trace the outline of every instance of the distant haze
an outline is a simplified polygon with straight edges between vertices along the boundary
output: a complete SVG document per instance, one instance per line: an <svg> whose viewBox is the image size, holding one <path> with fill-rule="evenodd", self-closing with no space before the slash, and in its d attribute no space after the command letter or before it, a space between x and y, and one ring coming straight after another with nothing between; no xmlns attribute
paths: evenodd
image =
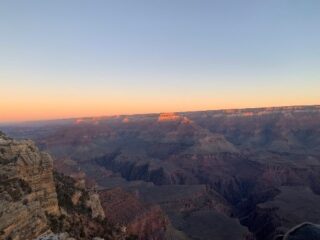
<svg viewBox="0 0 320 240"><path fill-rule="evenodd" d="M4 0L0 2L0 122L90 116L159 112L170 112L212 109L320 104L320 1L314 0L302 1L298 0L242 1L237 0L217 1L171 0L139 1L104 1L100 0L90 1L73 0L67 1L26 1Z"/></svg>

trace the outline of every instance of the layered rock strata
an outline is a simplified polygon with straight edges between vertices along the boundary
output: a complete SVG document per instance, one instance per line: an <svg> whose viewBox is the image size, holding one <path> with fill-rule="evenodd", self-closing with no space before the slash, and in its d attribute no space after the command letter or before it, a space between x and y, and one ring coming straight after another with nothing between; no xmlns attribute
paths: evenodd
<svg viewBox="0 0 320 240"><path fill-rule="evenodd" d="M4 134L0 133L0 231L0 239L30 239L41 234L49 229L47 222L46 214L51 214L56 216L60 215L56 191L52 171L52 160L49 155L38 150L32 141L24 140L20 141L16 141L5 136Z"/></svg>

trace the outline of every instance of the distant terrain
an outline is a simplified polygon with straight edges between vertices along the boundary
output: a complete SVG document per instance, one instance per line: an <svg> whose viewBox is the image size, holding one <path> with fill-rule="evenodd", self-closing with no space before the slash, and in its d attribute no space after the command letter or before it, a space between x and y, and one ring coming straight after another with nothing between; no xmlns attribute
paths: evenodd
<svg viewBox="0 0 320 240"><path fill-rule="evenodd" d="M119 223L128 226L128 232L141 239L236 240L253 239L260 240L283 239L285 234L295 226L305 222L320 223L320 105L307 106L222 110L209 111L116 116L32 122L0 126L1 130L11 137L19 139L32 139L40 149L52 154L54 168L59 172L85 182L87 188L93 189L99 194L106 217L113 224Z"/></svg>

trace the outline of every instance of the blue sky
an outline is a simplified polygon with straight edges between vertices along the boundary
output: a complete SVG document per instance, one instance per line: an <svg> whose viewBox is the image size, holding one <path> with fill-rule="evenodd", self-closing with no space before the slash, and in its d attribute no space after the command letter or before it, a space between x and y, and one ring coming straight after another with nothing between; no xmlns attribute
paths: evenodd
<svg viewBox="0 0 320 240"><path fill-rule="evenodd" d="M90 115L160 111L175 111L219 108L320 103L319 91L320 81L320 1L279 0L269 1L230 0L218 1L175 0L123 1L28 1L2 0L0 6L0 87L6 90L1 107L10 106L11 112L0 112L4 120L21 119L15 114L24 103L35 104L30 110L37 118L62 117L85 114ZM58 97L60 102L88 103L87 111L73 112L72 104L64 111L58 114L59 106L53 104ZM38 102L47 103L52 114L44 113L42 108L36 106ZM98 104L99 110L91 110ZM11 95L16 92L15 100Z"/></svg>

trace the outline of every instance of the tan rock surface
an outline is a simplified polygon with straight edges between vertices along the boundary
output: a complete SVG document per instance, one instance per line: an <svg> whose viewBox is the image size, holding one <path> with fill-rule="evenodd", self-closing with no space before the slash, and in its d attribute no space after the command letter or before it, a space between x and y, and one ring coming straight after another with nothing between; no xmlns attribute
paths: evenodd
<svg viewBox="0 0 320 240"><path fill-rule="evenodd" d="M89 201L87 201L87 206L91 208L92 219L93 218L95 218L100 217L98 218L103 219L105 218L105 214L101 204L100 201L99 195L96 193L91 193L89 196Z"/></svg>
<svg viewBox="0 0 320 240"><path fill-rule="evenodd" d="M5 239L10 238L15 240L22 239L32 239L49 229L46 217L46 212L51 214L60 215L52 172L52 159L48 154L40 152L35 146L32 141L25 140L17 141L10 139L0 132L0 239Z"/></svg>

